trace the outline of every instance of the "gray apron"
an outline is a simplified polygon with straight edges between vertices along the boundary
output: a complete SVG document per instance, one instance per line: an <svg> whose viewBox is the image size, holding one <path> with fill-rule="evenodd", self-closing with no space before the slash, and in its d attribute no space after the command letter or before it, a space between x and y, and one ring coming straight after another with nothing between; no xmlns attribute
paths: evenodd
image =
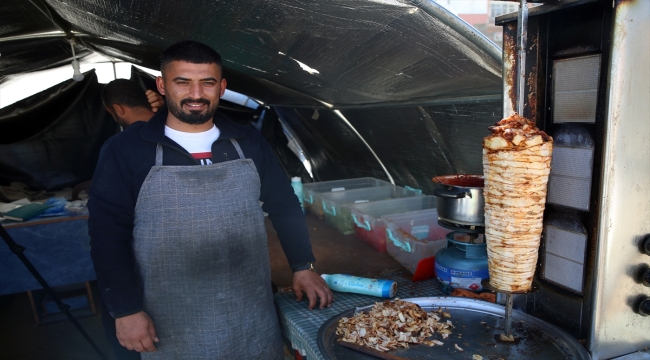
<svg viewBox="0 0 650 360"><path fill-rule="evenodd" d="M134 248L136 259L143 282L145 312L152 318L160 342L156 344L158 352L141 354L143 359L283 359L283 348L271 288L270 265L263 212L259 204L260 179L252 159L246 159L237 141L230 139L240 156L238 160L202 166L162 166L162 145L158 144L156 151L156 160L142 186L135 209Z"/></svg>

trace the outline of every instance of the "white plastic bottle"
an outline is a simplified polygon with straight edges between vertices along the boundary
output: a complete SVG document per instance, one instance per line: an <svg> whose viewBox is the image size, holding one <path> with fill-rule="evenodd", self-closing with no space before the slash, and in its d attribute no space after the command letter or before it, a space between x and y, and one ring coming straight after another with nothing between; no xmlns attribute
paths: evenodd
<svg viewBox="0 0 650 360"><path fill-rule="evenodd" d="M304 214L303 197L303 189L301 179L300 177L292 177L291 180L291 184L294 190L294 192L298 198L302 209Z"/></svg>
<svg viewBox="0 0 650 360"><path fill-rule="evenodd" d="M386 298L391 298L395 296L397 289L397 284L395 281L380 279L375 279L360 277L344 274L322 274L321 276L332 290L342 292L347 292Z"/></svg>

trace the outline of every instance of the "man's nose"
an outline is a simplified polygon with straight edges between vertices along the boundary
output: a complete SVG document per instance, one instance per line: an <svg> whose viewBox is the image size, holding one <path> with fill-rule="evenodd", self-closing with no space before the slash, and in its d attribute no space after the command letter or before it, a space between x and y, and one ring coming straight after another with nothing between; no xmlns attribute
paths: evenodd
<svg viewBox="0 0 650 360"><path fill-rule="evenodd" d="M193 99L197 99L202 98L203 93L202 92L202 88L200 83L198 82L192 82L189 89L189 97Z"/></svg>

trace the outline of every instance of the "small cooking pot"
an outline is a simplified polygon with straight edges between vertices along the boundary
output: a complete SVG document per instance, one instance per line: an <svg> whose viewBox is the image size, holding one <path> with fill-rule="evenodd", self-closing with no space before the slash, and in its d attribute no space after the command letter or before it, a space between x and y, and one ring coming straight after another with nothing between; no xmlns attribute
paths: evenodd
<svg viewBox="0 0 650 360"><path fill-rule="evenodd" d="M433 177L432 179L436 187L434 194L437 198L437 210L439 219L450 222L455 224L473 226L484 226L484 196L483 192L484 180L482 175L448 175Z"/></svg>

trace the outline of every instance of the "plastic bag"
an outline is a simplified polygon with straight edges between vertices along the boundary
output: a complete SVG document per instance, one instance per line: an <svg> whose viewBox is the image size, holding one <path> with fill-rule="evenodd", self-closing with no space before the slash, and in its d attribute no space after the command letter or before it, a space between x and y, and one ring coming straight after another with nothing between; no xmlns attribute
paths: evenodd
<svg viewBox="0 0 650 360"><path fill-rule="evenodd" d="M46 205L50 205L50 207L42 214L37 217L68 216L71 214L64 208L68 202L65 198L49 198L43 203Z"/></svg>
<svg viewBox="0 0 650 360"><path fill-rule="evenodd" d="M83 200L78 200L72 201L67 204L65 208L67 211L73 215L81 215L88 214L87 202L87 198Z"/></svg>

